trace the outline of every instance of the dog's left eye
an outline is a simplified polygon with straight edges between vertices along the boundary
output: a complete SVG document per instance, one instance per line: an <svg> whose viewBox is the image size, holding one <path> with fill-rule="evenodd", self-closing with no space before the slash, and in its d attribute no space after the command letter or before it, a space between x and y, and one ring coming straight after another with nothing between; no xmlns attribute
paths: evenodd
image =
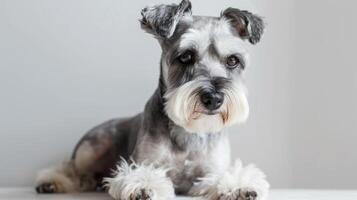
<svg viewBox="0 0 357 200"><path fill-rule="evenodd" d="M234 55L230 55L232 56L227 57L226 62L226 64L229 69L233 69L240 65L240 61L238 57Z"/></svg>
<svg viewBox="0 0 357 200"><path fill-rule="evenodd" d="M181 63L186 65L193 64L194 62L195 56L193 51L189 50L186 51L179 56L178 59L180 62Z"/></svg>

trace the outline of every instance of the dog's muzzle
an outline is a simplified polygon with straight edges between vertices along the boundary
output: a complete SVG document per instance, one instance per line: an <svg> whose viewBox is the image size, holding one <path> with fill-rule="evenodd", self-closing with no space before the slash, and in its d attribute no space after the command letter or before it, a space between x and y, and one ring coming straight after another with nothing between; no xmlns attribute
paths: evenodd
<svg viewBox="0 0 357 200"><path fill-rule="evenodd" d="M249 111L248 103L246 97L244 87L239 81L235 81L222 78L215 78L213 79L195 79L169 91L165 95L166 102L165 106L165 110L170 119L176 124L182 127L187 131L191 133L206 133L219 132L225 127L237 122L243 122L247 118Z"/></svg>

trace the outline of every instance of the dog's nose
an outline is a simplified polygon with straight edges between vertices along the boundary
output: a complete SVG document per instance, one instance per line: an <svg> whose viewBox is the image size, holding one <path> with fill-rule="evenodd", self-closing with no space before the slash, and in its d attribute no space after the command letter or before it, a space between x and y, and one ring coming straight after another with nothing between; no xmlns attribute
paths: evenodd
<svg viewBox="0 0 357 200"><path fill-rule="evenodd" d="M206 91L202 92L201 96L200 96L202 104L203 104L205 108L211 111L216 110L223 104L224 97L223 93L214 91L215 90L208 90L210 91Z"/></svg>

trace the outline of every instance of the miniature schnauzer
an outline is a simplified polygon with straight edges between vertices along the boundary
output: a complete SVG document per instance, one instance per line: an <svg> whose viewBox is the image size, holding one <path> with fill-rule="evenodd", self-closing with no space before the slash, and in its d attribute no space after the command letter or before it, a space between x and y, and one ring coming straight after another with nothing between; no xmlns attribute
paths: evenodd
<svg viewBox="0 0 357 200"><path fill-rule="evenodd" d="M160 65L160 76L157 89L148 101L143 112L132 117L110 120L90 130L79 142L75 148L71 160L59 166L43 170L38 174L36 191L40 193L53 193L87 191L94 191L104 187L114 199L169 199L178 194L194 196L202 196L208 199L235 200L263 200L267 197L269 185L263 172L253 165L243 166L239 159L231 165L229 141L223 129L237 122L243 122L248 118L249 109L242 74L248 64L247 43L256 44L263 34L264 24L261 18L247 11L231 8L224 10L219 17L192 16L190 0L184 0L179 4L157 5L144 8L141 13L142 17L140 21L142 29L151 34L158 40L162 49Z"/></svg>

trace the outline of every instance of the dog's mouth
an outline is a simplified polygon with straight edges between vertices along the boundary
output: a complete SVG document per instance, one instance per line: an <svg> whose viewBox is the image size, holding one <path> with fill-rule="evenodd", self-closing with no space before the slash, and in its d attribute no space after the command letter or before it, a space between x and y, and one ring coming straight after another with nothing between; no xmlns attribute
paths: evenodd
<svg viewBox="0 0 357 200"><path fill-rule="evenodd" d="M194 120L199 118L202 115L206 115L211 116L215 115L220 114L220 113L219 109L213 110L209 110L203 109L201 108L202 104L201 106L197 101L194 106L194 111L191 116Z"/></svg>
<svg viewBox="0 0 357 200"><path fill-rule="evenodd" d="M220 113L217 111L204 111L202 112L201 113L201 114L210 115L215 115Z"/></svg>
<svg viewBox="0 0 357 200"><path fill-rule="evenodd" d="M202 115L206 115L211 116L220 114L221 113L217 110L213 111L202 111L204 110L197 111L196 109L196 111L192 113L192 119L195 119L193 120L197 119Z"/></svg>

